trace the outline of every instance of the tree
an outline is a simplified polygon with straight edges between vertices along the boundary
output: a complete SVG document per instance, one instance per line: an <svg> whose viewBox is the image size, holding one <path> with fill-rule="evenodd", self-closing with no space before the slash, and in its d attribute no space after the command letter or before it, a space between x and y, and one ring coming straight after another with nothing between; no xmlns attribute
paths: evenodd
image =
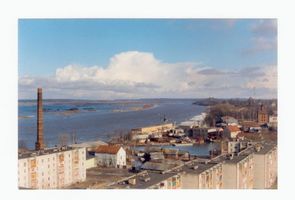
<svg viewBox="0 0 295 200"><path fill-rule="evenodd" d="M64 134L60 134L58 137L58 143L60 146L64 146L68 145L69 138L67 133L62 133Z"/></svg>

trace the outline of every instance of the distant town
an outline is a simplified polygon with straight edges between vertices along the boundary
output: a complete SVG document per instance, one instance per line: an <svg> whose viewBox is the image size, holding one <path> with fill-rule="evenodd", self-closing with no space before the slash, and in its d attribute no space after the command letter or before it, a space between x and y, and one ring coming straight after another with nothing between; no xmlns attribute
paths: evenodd
<svg viewBox="0 0 295 200"><path fill-rule="evenodd" d="M37 124L35 149L30 149L23 147L18 148L18 188L23 189L277 189L277 99L258 99L254 98L244 99L223 99L209 98L196 100L194 104L207 107L205 111L189 120L176 124L163 117L162 123L144 127L135 127L126 134L120 134L108 141L93 141L69 144L61 142L53 147L46 147L44 139L43 103L42 97L43 93L42 88L37 88ZM204 144L212 144L214 148L208 149L207 155L200 156L184 150L180 147L192 146L197 148Z"/></svg>

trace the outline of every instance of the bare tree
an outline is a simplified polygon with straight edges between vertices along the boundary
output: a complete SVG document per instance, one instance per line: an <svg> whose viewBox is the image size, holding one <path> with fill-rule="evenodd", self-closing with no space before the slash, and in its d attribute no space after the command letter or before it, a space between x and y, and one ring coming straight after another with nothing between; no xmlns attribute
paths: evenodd
<svg viewBox="0 0 295 200"><path fill-rule="evenodd" d="M28 150L28 148L26 142L23 140L19 140L18 144L18 148L21 150Z"/></svg>
<svg viewBox="0 0 295 200"><path fill-rule="evenodd" d="M64 146L68 145L69 138L67 133L63 133L59 135L58 138L58 143L60 146Z"/></svg>

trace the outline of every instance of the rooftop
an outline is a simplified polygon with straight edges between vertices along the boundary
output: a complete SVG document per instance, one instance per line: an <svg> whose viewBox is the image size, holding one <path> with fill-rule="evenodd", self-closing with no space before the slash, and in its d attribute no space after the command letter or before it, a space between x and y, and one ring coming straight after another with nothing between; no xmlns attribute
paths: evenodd
<svg viewBox="0 0 295 200"><path fill-rule="evenodd" d="M78 183L70 185L68 188L73 189L88 189L86 188L95 189L101 189L106 188L113 184L115 184L119 181L127 179L132 177L136 175L136 174L129 172L128 169L111 168L107 168L96 167L88 169L87 169L86 173L86 177L87 177L85 182Z"/></svg>
<svg viewBox="0 0 295 200"><path fill-rule="evenodd" d="M99 153L112 154L118 154L116 153L120 150L121 146L117 145L102 145L98 146L95 150L94 149L95 153Z"/></svg>
<svg viewBox="0 0 295 200"><path fill-rule="evenodd" d="M71 147L84 147L88 148L95 147L102 145L106 145L108 144L102 141L98 140L99 141L93 141L85 142L77 144L72 144Z"/></svg>
<svg viewBox="0 0 295 200"><path fill-rule="evenodd" d="M194 163L190 165L187 165L182 169L187 173L199 174L213 167L221 164L221 162L217 163L218 162L208 162L207 164L205 163ZM197 167L197 168L194 167L198 166Z"/></svg>
<svg viewBox="0 0 295 200"><path fill-rule="evenodd" d="M150 162L145 162L141 167L142 169L154 171L165 172L175 168L180 167L183 165L183 162L178 160L174 160L166 159L164 161L156 162L148 161Z"/></svg>
<svg viewBox="0 0 295 200"><path fill-rule="evenodd" d="M249 157L249 153L248 155L243 155L235 156L231 159L227 159L226 158L225 163L233 164L236 164L240 162L248 157Z"/></svg>
<svg viewBox="0 0 295 200"><path fill-rule="evenodd" d="M116 184L111 186L111 188L124 189L124 188L137 189L146 189L168 179L169 178L174 176L178 174L177 172L171 172L163 174L151 172L152 171L146 171L146 172L141 174L134 177L135 179L135 183L134 185L130 184Z"/></svg>
<svg viewBox="0 0 295 200"><path fill-rule="evenodd" d="M260 124L258 122L252 121L244 121L240 123L242 126L249 127L260 127Z"/></svg>
<svg viewBox="0 0 295 200"><path fill-rule="evenodd" d="M254 153L257 154L266 154L270 152L272 150L276 148L276 146L271 144L264 144L260 150L260 151Z"/></svg>
<svg viewBox="0 0 295 200"><path fill-rule="evenodd" d="M227 125L227 129L231 132L236 132L241 130L236 126L229 125L228 127Z"/></svg>
<svg viewBox="0 0 295 200"><path fill-rule="evenodd" d="M25 152L18 153L18 159L22 159L26 158L39 156L51 154L59 152L69 151L74 149L78 149L79 148L75 148L68 146L62 146L64 147L59 147L49 148L42 150L37 150L39 151L33 150L29 150Z"/></svg>

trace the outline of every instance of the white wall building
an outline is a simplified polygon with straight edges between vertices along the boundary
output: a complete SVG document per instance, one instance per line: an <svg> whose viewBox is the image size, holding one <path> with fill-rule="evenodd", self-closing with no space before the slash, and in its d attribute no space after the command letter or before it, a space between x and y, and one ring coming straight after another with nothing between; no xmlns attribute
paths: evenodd
<svg viewBox="0 0 295 200"><path fill-rule="evenodd" d="M224 161L222 170L223 172L223 188L226 189L253 189L254 169L253 153L252 153L248 155L236 156L229 160Z"/></svg>
<svg viewBox="0 0 295 200"><path fill-rule="evenodd" d="M254 166L255 164L254 173L254 188L257 189L263 189L270 188L275 182L277 178L277 150L276 146L268 145L264 145L264 147L260 150L256 151L254 154Z"/></svg>
<svg viewBox="0 0 295 200"><path fill-rule="evenodd" d="M223 187L222 184L222 162L218 163L214 163L200 164L201 163L192 166L188 166L184 169L185 173L183 174L182 175L182 188L185 189L220 189Z"/></svg>
<svg viewBox="0 0 295 200"><path fill-rule="evenodd" d="M238 127L239 126L234 126L230 125L228 126L224 129L223 136L228 138L232 138L232 139L237 137L238 134L242 132L241 131Z"/></svg>
<svg viewBox="0 0 295 200"><path fill-rule="evenodd" d="M113 145L100 145L95 151L95 155L97 159L97 163L99 166L108 167L114 167L121 168L126 167L126 152L121 146Z"/></svg>
<svg viewBox="0 0 295 200"><path fill-rule="evenodd" d="M27 153L19 154L18 165L18 186L21 188L45 189L56 188L62 188L71 184L84 181L86 180L86 170L85 166L86 152L85 148L76 148L78 149L66 148L65 147L60 149L55 148L53 149L47 149L42 151L38 151Z"/></svg>

